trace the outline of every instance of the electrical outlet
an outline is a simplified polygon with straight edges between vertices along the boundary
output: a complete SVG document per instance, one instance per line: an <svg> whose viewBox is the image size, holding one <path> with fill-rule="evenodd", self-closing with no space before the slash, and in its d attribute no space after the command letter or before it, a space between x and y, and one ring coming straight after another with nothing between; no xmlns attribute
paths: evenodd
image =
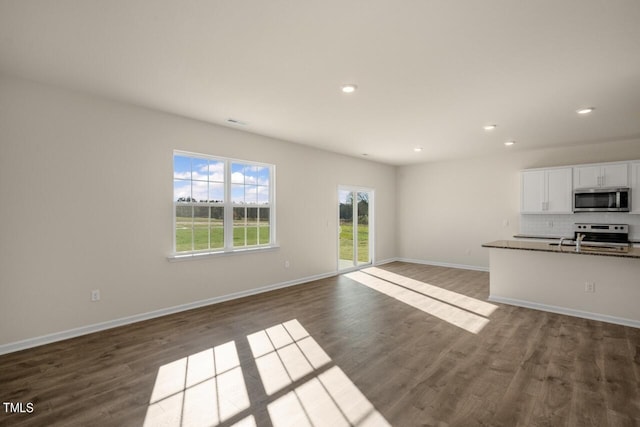
<svg viewBox="0 0 640 427"><path fill-rule="evenodd" d="M595 291L595 283L591 282L585 282L585 292L592 293L596 292Z"/></svg>
<svg viewBox="0 0 640 427"><path fill-rule="evenodd" d="M91 301L94 302L99 301L100 299L100 290L92 290L91 293Z"/></svg>
<svg viewBox="0 0 640 427"><path fill-rule="evenodd" d="M284 263L284 266L287 270L290 266L290 261L288 260L287 259Z"/></svg>

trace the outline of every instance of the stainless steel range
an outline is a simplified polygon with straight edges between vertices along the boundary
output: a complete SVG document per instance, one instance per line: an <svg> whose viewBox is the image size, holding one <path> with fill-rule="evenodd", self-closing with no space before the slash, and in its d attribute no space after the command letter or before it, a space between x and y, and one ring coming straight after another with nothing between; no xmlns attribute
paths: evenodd
<svg viewBox="0 0 640 427"><path fill-rule="evenodd" d="M604 224L576 223L574 226L574 241L581 241L583 249L593 248L598 250L607 249L618 251L627 251L631 245L629 241L629 225L625 224Z"/></svg>

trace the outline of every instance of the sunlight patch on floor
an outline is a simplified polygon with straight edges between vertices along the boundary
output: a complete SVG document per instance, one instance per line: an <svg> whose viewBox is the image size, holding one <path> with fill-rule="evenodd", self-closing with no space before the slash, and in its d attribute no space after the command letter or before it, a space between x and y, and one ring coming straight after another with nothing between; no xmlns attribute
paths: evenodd
<svg viewBox="0 0 640 427"><path fill-rule="evenodd" d="M307 375L331 361L329 357L296 319L274 326L247 336L248 341L264 386L266 393L271 395Z"/></svg>
<svg viewBox="0 0 640 427"><path fill-rule="evenodd" d="M360 271L396 284L420 293L475 313L482 316L489 317L498 307L493 304L449 290L423 282L379 268L371 267Z"/></svg>
<svg viewBox="0 0 640 427"><path fill-rule="evenodd" d="M358 426L373 425L382 426L389 425L366 398L349 379L339 367L335 366L298 387L270 404L268 408L274 427L289 425L336 426Z"/></svg>
<svg viewBox="0 0 640 427"><path fill-rule="evenodd" d="M355 426L391 426L372 404L297 320L294 319L248 335L247 340L266 394L258 397L267 404L267 410L272 426ZM231 341L166 364L159 368L144 422L144 427L196 427L205 426L256 427L256 421L245 383L244 375L235 342Z"/></svg>
<svg viewBox="0 0 640 427"><path fill-rule="evenodd" d="M249 407L249 400L235 344L231 341L164 365L159 368L143 426L174 426L178 427L195 426L215 426L241 412ZM241 425L252 425L250 420L244 419Z"/></svg>
<svg viewBox="0 0 640 427"><path fill-rule="evenodd" d="M287 426L362 426L370 425L389 426L389 424L344 373L335 365L299 384L299 380L332 363L331 359L301 325L296 319L258 332L247 337L259 371L262 382L269 396L295 385L298 380L298 386L268 404L268 411L274 427Z"/></svg>
<svg viewBox="0 0 640 427"><path fill-rule="evenodd" d="M344 276L361 284L398 300L404 303L472 333L477 334L489 323L489 319L456 306L427 296L422 293L391 282L361 271L349 273Z"/></svg>

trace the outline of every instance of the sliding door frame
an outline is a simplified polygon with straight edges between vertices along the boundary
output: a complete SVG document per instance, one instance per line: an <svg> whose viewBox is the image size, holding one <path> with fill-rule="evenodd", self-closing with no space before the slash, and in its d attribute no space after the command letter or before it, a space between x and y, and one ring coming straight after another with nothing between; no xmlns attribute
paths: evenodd
<svg viewBox="0 0 640 427"><path fill-rule="evenodd" d="M375 197L375 190L371 188L357 186L343 185L339 185L337 191L337 232L336 236L337 244L337 272L345 272L355 270L375 264L375 217L374 213ZM353 260L352 265L343 268L340 257L341 253L341 241L340 236L341 232L340 217L340 193L345 191L353 193L353 213L352 217L353 235ZM368 193L368 245L369 261L360 263L358 259L358 202L357 193Z"/></svg>

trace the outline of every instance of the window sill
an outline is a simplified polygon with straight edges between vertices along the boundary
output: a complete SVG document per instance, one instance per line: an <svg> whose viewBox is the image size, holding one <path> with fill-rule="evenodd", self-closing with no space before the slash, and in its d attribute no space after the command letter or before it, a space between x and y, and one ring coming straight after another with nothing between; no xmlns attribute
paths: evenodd
<svg viewBox="0 0 640 427"><path fill-rule="evenodd" d="M270 252L279 249L280 245L276 245L256 247L254 248L245 248L229 251L207 252L183 254L172 254L167 257L168 262L174 262L194 260L213 258L238 255L252 253Z"/></svg>

